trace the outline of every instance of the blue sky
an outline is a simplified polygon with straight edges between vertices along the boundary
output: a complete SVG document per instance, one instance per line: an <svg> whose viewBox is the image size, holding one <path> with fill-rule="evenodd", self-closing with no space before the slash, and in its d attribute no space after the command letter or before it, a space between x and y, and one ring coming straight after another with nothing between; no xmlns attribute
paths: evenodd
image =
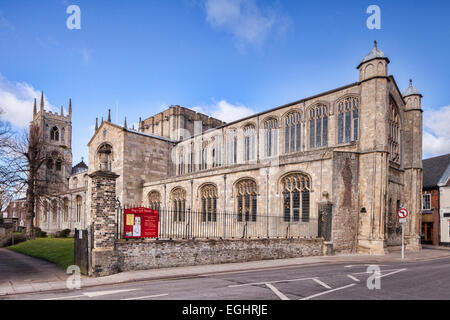
<svg viewBox="0 0 450 320"><path fill-rule="evenodd" d="M67 109L69 97L73 102L73 148L74 164L87 155L87 143L92 135L96 117L106 117L108 108L112 108L112 121L122 124L126 115L128 123L137 123L139 116L146 118L174 104L197 109L229 121L236 118L277 106L357 81L357 65L372 48L374 39L378 40L379 47L390 59L389 72L394 75L401 90L407 89L409 78L413 78L414 84L424 95L424 157L450 152L450 89L450 34L450 1L335 1L191 0L170 1L114 0L67 0L1 0L0 8L0 104L6 111L6 118L18 127L25 126L31 118L33 99L44 89L48 106L58 109L62 105ZM81 8L81 30L70 30L66 27L67 7L74 4ZM381 30L368 30L366 8L373 3L381 8Z"/></svg>

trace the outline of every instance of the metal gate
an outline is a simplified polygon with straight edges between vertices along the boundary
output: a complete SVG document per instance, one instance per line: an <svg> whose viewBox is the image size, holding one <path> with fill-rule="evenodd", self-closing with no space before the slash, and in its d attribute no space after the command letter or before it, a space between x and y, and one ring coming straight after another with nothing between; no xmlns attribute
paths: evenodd
<svg viewBox="0 0 450 320"><path fill-rule="evenodd" d="M89 263L88 256L88 230L81 230L75 229L75 233L74 238L75 238L74 249L74 263L79 267L82 274L87 275L88 273L88 267Z"/></svg>

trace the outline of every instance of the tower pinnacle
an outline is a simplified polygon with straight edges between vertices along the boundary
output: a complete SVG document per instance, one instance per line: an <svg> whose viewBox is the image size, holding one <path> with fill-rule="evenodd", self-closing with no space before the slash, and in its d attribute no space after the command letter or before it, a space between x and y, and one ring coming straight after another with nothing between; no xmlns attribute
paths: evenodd
<svg viewBox="0 0 450 320"><path fill-rule="evenodd" d="M35 97L34 101L33 112L33 116L35 116L37 112L37 102Z"/></svg>
<svg viewBox="0 0 450 320"><path fill-rule="evenodd" d="M41 94L40 109L41 112L43 112L44 108L44 94L42 90Z"/></svg>

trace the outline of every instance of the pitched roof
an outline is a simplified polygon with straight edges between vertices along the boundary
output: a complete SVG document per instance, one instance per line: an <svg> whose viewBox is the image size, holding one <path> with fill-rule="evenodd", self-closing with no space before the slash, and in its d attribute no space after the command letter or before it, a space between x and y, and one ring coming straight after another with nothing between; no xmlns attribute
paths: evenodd
<svg viewBox="0 0 450 320"><path fill-rule="evenodd" d="M81 160L79 163L72 168L72 174L74 174L86 171L88 170L88 167L84 161L85 160Z"/></svg>
<svg viewBox="0 0 450 320"><path fill-rule="evenodd" d="M423 188L430 188L439 186L439 184L443 183L445 184L450 177L450 154L443 155L423 160Z"/></svg>

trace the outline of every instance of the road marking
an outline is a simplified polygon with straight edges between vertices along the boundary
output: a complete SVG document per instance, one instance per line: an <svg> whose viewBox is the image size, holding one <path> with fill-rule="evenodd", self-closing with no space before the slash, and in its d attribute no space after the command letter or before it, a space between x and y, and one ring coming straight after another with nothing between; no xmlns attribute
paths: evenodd
<svg viewBox="0 0 450 320"><path fill-rule="evenodd" d="M75 295L77 296L62 297L54 298L40 299L43 300L59 300L68 299L82 297L86 297L83 295Z"/></svg>
<svg viewBox="0 0 450 320"><path fill-rule="evenodd" d="M391 266L389 265L381 265L377 264L379 265L375 264L361 264L357 265L346 265L345 268L350 268L360 266L368 266L372 265L383 266Z"/></svg>
<svg viewBox="0 0 450 320"><path fill-rule="evenodd" d="M137 290L135 289L126 289L124 290L114 290L106 291L86 292L81 294L81 295L65 297L51 298L42 300L56 300L69 299L81 297L89 297L89 298L101 296L105 295L109 295L119 293L127 292Z"/></svg>
<svg viewBox="0 0 450 320"><path fill-rule="evenodd" d="M402 269L401 269L391 272L390 273L379 276L376 278L381 278L387 276L397 273L407 270L406 268Z"/></svg>
<svg viewBox="0 0 450 320"><path fill-rule="evenodd" d="M164 296L168 296L168 294L156 294L158 295L153 295L147 296L137 297L121 299L122 300L137 300L149 298L159 297Z"/></svg>
<svg viewBox="0 0 450 320"><path fill-rule="evenodd" d="M357 285L355 284L351 284L349 285L348 285L341 287L329 290L316 294L300 299L298 300L307 300L323 295L340 290L348 288Z"/></svg>
<svg viewBox="0 0 450 320"><path fill-rule="evenodd" d="M289 298L282 293L275 287L271 284L269 283L264 284L272 291L282 300L290 300Z"/></svg>
<svg viewBox="0 0 450 320"><path fill-rule="evenodd" d="M243 286L260 285L264 285L268 283L274 284L275 283L290 282L297 281L310 280L315 278L300 278L298 279L280 280L276 281L264 282L259 282L242 284L234 285L230 285L227 287L239 287Z"/></svg>
<svg viewBox="0 0 450 320"><path fill-rule="evenodd" d="M375 272L371 271L363 271L365 272L352 273L352 275L365 274L372 274ZM388 269L386 270L380 270L380 275L383 272L392 271L405 270L407 269Z"/></svg>
<svg viewBox="0 0 450 320"><path fill-rule="evenodd" d="M313 278L314 281L320 285L326 288L327 289L332 289L332 288L320 280L316 278Z"/></svg>
<svg viewBox="0 0 450 320"><path fill-rule="evenodd" d="M353 280L357 282L360 282L360 280L355 277L351 275L348 275L346 276Z"/></svg>

